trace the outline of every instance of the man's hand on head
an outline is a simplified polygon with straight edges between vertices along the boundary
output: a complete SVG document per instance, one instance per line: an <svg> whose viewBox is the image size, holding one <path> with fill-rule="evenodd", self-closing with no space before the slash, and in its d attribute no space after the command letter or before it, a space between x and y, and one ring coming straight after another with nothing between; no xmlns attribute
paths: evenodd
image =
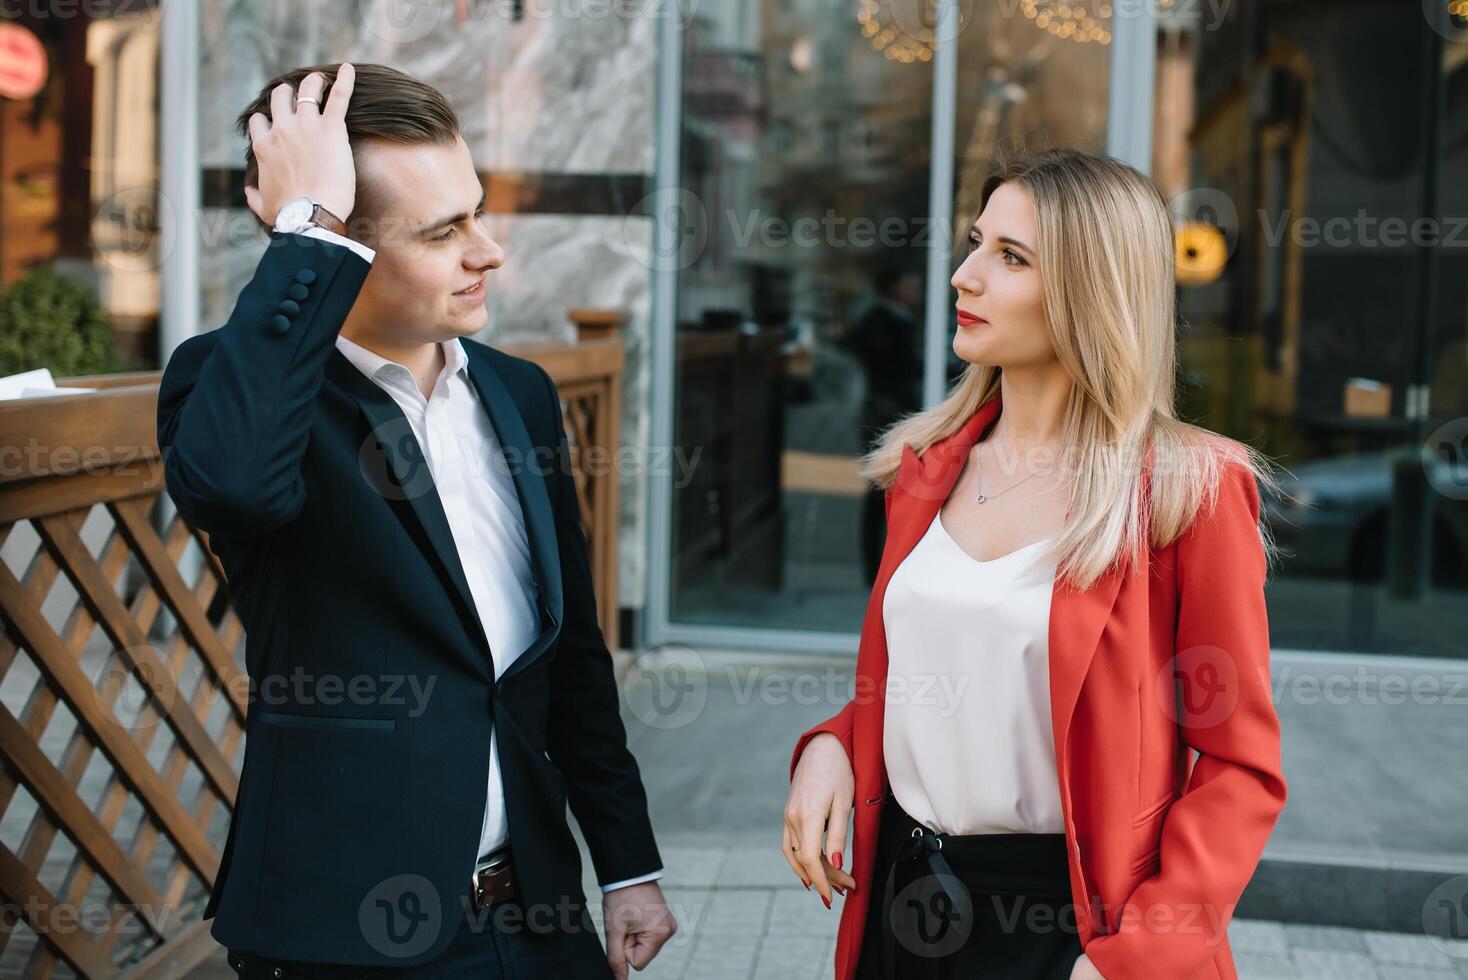
<svg viewBox="0 0 1468 980"><path fill-rule="evenodd" d="M352 65L344 62L339 68L329 96L322 105L297 101L303 98L321 101L326 79L320 72L312 72L303 79L297 92L286 82L272 90L270 116L255 111L248 120L251 145L258 164L258 184L244 189L250 209L267 225L273 225L283 204L298 197L310 197L345 222L355 205L356 173L345 121L356 72Z"/></svg>

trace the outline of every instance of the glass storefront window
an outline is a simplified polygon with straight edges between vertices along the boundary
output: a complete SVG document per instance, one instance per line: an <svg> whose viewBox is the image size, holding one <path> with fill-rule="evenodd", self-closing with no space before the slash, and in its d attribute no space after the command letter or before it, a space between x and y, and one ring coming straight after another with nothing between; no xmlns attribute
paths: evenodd
<svg viewBox="0 0 1468 980"><path fill-rule="evenodd" d="M1286 554L1268 587L1273 642L1278 648L1458 655L1468 618L1468 504L1433 489L1420 458L1425 436L1465 408L1464 311L1461 278L1451 275L1453 249L1435 250L1415 229L1437 200L1437 216L1452 214L1462 194L1447 176L1462 153L1463 99L1431 97L1435 87L1453 93L1462 74L1461 46L1437 44L1421 5L1380 2L1354 5L1351 17L1322 21L1320 4L1250 5L1211 25L1163 17L1159 30L1153 175L1173 203L1179 224L1181 409L1184 417L1257 446L1286 468L1287 497L1265 500L1269 523ZM1372 71L1362 73L1356 52L1371 51ZM1442 262L1435 292L1428 277L1432 262Z"/></svg>
<svg viewBox="0 0 1468 980"><path fill-rule="evenodd" d="M0 375L48 367L56 376L151 368L156 364L159 303L158 252L158 76L160 11L155 0L54 6L19 5L0 22L1 80L6 87L0 102L0 289L20 289L16 303L27 321L14 349L6 347ZM69 353L50 333L92 329L105 343L89 346L86 354ZM37 318L57 309L78 310L66 322L38 323Z"/></svg>
<svg viewBox="0 0 1468 980"><path fill-rule="evenodd" d="M700 14L685 35L680 186L689 237L699 245L679 267L674 397L676 446L688 459L700 454L691 479L674 489L669 618L675 623L856 633L884 542L882 499L857 476L858 460L880 429L922 405L926 264L932 234L947 235L953 226L928 216L933 141L934 5L916 0L866 0L847 6L794 0L777 4L732 3ZM1109 43L1105 11L1089 17L1079 5L959 4L955 213L964 227L976 216L978 187L997 150L1046 144L1104 147Z"/></svg>
<svg viewBox="0 0 1468 980"><path fill-rule="evenodd" d="M674 489L670 608L673 621L851 632L858 624L881 543L881 499L866 494L856 466L874 428L921 404L924 257L933 78L931 41L899 24L886 2L836 7L812 0L764 5L745 0L701 8L685 35L680 187L700 245L678 272L674 441L690 460L699 453L691 478Z"/></svg>

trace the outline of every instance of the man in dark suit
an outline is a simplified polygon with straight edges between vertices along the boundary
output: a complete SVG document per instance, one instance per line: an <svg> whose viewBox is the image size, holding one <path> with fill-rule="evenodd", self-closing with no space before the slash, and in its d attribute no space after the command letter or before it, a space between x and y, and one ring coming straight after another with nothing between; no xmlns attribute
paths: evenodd
<svg viewBox="0 0 1468 980"><path fill-rule="evenodd" d="M237 972L249 977L602 977L645 966L677 928L656 881L662 872L638 767L627 748L610 656L601 635L557 391L541 367L465 339L484 327L486 278L504 256L483 225L483 191L451 106L432 87L380 65L303 67L274 80L238 120L249 139L245 183L250 209L273 230L268 248L224 326L183 342L171 356L160 388L158 425L168 490L183 516L209 534L247 633L246 663L251 686L244 767L221 865L205 913ZM565 817L570 803L602 884L607 950L597 940L581 886L579 853Z"/></svg>
<svg viewBox="0 0 1468 980"><path fill-rule="evenodd" d="M868 452L883 431L904 416L922 409L922 357L923 327L921 314L922 274L894 265L881 268L873 279L874 301L840 342L856 356L867 380L860 425L862 452ZM868 487L863 499L861 536L863 569L868 584L875 581L886 537L884 493L880 488Z"/></svg>

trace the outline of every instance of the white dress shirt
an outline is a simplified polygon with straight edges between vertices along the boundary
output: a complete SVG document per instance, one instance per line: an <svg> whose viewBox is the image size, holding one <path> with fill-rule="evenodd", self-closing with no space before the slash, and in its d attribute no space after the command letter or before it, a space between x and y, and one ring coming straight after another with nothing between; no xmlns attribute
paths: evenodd
<svg viewBox="0 0 1468 980"><path fill-rule="evenodd" d="M515 485L488 413L469 377L468 355L458 337L440 344L446 362L426 399L409 369L338 334L335 345L355 367L392 397L407 419L426 460L442 505L479 619L490 645L496 679L533 643L540 633L538 594L526 528ZM487 794L478 852L481 856L506 843L508 831L496 736L492 730ZM366 246L313 226L305 234L346 245L371 262L376 253ZM603 892L662 877L662 870L603 886Z"/></svg>
<svg viewBox="0 0 1468 980"><path fill-rule="evenodd" d="M1054 538L1046 538L989 561L974 560L947 532L939 515L890 579L882 603L889 654L889 682L884 724L884 759L894 797L907 814L936 832L957 835L1000 833L1064 833L1049 697L1048 624L1056 563L1039 561L1039 554Z"/></svg>

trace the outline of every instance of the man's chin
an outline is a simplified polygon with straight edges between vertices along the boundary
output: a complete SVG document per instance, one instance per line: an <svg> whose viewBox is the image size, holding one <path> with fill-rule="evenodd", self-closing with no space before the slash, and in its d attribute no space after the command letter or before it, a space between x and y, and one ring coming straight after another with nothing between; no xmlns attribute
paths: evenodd
<svg viewBox="0 0 1468 980"><path fill-rule="evenodd" d="M488 315L487 310L481 310L478 315L450 318L442 323L443 329L460 338L472 337L482 331L488 324Z"/></svg>

